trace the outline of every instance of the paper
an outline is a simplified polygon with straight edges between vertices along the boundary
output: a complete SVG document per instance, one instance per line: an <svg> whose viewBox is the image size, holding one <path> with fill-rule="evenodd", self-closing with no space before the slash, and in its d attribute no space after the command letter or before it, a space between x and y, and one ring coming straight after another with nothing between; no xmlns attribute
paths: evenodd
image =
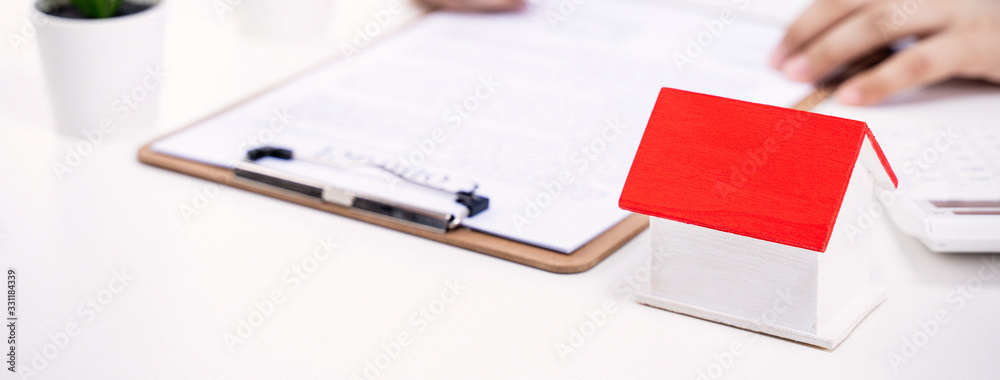
<svg viewBox="0 0 1000 380"><path fill-rule="evenodd" d="M262 145L282 146L312 155L339 157L362 156L477 180L482 194L491 197L490 210L465 221L467 227L569 254L629 215L616 205L634 152L661 87L672 87L788 107L811 92L810 86L790 83L764 66L769 52L782 33L778 26L763 25L741 15L740 5L713 12L645 2L609 2L593 0L568 9L559 2L538 2L522 13L496 15L433 14L343 62L319 70L154 145L154 151L230 168L250 149ZM394 192L397 185L387 179L382 186Z"/></svg>

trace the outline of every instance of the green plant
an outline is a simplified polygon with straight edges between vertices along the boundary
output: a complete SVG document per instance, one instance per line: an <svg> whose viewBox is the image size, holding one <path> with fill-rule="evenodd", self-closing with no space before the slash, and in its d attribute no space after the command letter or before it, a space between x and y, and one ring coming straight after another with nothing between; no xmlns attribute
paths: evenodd
<svg viewBox="0 0 1000 380"><path fill-rule="evenodd" d="M91 18L103 18L112 17L119 8L121 6L122 0L71 0L71 2L84 17Z"/></svg>

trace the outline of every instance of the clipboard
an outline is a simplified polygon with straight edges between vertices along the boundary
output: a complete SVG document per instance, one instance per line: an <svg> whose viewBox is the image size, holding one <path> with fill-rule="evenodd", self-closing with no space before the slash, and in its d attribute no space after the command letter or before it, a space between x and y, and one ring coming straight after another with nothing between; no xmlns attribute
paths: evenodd
<svg viewBox="0 0 1000 380"><path fill-rule="evenodd" d="M463 226L444 233L435 232L376 216L347 207L299 197L266 185L256 185L250 182L236 180L235 170L157 152L153 149L153 145L187 129L195 127L202 122L232 110L245 103L336 61L336 57L323 61L243 99L150 142L139 149L137 158L142 163L207 180L223 185L275 198L427 239L558 274L569 274L580 273L591 269L649 227L649 216L634 213L571 253L567 254L471 229Z"/></svg>
<svg viewBox="0 0 1000 380"><path fill-rule="evenodd" d="M208 180L221 184L276 198L424 238L555 273L566 274L583 272L595 266L648 227L649 219L646 215L632 214L571 253L567 254L512 240L462 226L444 233L431 231L347 207L294 195L270 186L236 179L235 170L194 161L154 151L152 146L161 140L234 108L329 63L324 61L314 67L232 105L176 131L151 142L138 151L138 160L143 163ZM861 61L818 86L816 90L791 108L808 111L829 97L842 80L856 72L875 64L888 55L883 55Z"/></svg>
<svg viewBox="0 0 1000 380"><path fill-rule="evenodd" d="M595 266L649 227L649 216L633 213L618 223L574 251L568 254L478 231L464 226L442 234L355 210L351 208L298 197L271 187L237 180L235 170L186 159L171 155L157 152L152 148L156 143L212 118L232 110L248 102L325 66L338 61L340 57L332 57L242 99L148 143L139 149L137 158L142 163L278 199L394 230L520 264L558 274L572 274L584 272Z"/></svg>

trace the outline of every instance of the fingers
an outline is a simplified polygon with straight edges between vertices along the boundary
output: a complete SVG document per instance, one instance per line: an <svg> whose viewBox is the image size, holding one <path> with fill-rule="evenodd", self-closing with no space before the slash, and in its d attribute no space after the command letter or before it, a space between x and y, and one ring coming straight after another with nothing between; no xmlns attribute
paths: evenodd
<svg viewBox="0 0 1000 380"><path fill-rule="evenodd" d="M967 63L957 72L958 76L985 80L1000 84L1000 1L986 3L979 3L979 7L975 9L975 13L978 17L955 27L954 32L962 34L967 42L967 49L974 52L974 57L969 59Z"/></svg>
<svg viewBox="0 0 1000 380"><path fill-rule="evenodd" d="M418 0L418 2L430 7L451 11L466 12L495 12L516 10L521 8L525 5L523 0Z"/></svg>
<svg viewBox="0 0 1000 380"><path fill-rule="evenodd" d="M799 53L787 61L782 70L790 79L806 82L816 81L833 69L905 36L930 34L946 27L947 13L932 8L929 4L925 4L925 9L919 9L910 14L903 13L893 2L880 2L866 7L852 14L813 40Z"/></svg>
<svg viewBox="0 0 1000 380"><path fill-rule="evenodd" d="M798 51L807 43L832 25L870 1L867 0L817 0L790 26L785 36L772 55L770 64L773 68L777 69L784 65L789 57Z"/></svg>
<svg viewBox="0 0 1000 380"><path fill-rule="evenodd" d="M962 66L967 62L970 54L976 54L969 47L963 35L955 32L946 32L929 38L897 54L878 66L851 79L843 84L837 94L837 99L842 103L852 105L868 105L876 103L901 90L915 86L933 83L947 78L960 71Z"/></svg>

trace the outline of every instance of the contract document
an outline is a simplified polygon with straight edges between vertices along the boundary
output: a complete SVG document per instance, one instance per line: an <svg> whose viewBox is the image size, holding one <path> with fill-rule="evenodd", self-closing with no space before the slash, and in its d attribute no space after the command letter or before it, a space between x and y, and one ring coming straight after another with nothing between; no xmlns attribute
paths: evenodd
<svg viewBox="0 0 1000 380"><path fill-rule="evenodd" d="M628 170L660 88L669 87L761 103L790 107L813 91L812 86L790 82L766 66L770 52L784 33L781 26L753 17L748 1L732 1L727 8L700 8L674 3L590 0L567 8L562 1L535 1L523 11L506 14L429 14L389 37L336 62L317 68L265 93L153 144L156 152L231 169L253 148L267 145L292 149L299 154L342 162L361 159L401 168L475 181L478 193L490 198L489 209L464 221L464 227L569 254L630 215L616 205ZM350 174L278 160L261 160L259 164L389 197L406 198L421 197L392 176L367 169Z"/></svg>

